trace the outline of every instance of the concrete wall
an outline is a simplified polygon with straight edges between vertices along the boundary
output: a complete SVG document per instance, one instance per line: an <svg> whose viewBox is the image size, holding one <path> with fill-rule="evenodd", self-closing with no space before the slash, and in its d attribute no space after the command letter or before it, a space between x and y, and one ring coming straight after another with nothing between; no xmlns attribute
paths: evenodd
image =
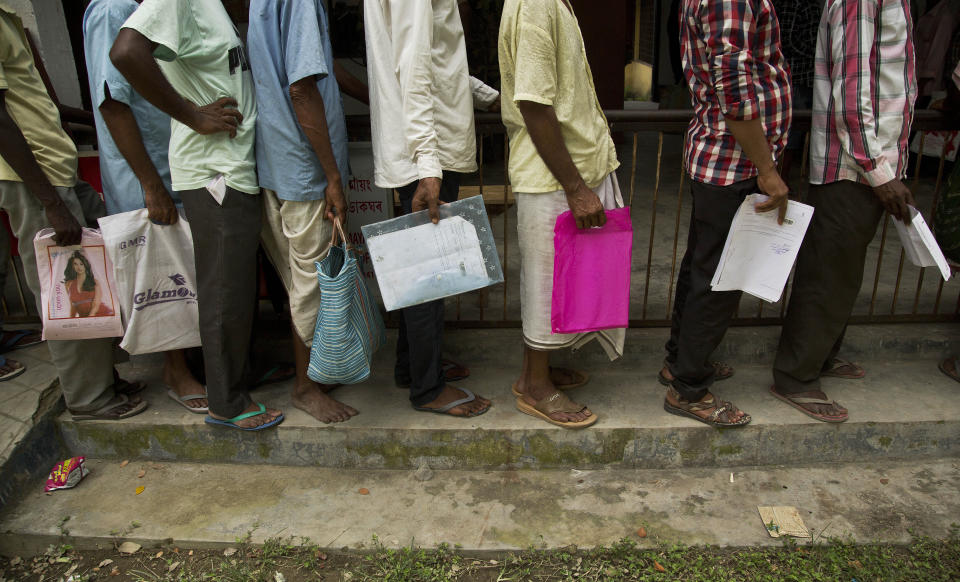
<svg viewBox="0 0 960 582"><path fill-rule="evenodd" d="M81 107L81 93L69 35L67 29L61 0L7 0L21 18L25 28L29 29L32 33L58 98L63 104L77 107Z"/></svg>

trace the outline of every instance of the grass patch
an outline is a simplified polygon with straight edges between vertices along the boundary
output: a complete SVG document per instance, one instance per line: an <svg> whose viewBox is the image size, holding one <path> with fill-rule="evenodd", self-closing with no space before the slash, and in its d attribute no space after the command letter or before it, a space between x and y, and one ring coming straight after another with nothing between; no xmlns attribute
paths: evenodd
<svg viewBox="0 0 960 582"><path fill-rule="evenodd" d="M143 549L133 556L121 556L117 551L76 551L65 545L51 546L45 553L29 558L0 559L0 580L85 582L95 580L156 582L300 582L309 580L401 582L612 581L699 581L738 580L754 582L827 581L944 581L960 579L960 538L955 530L947 539L918 537L906 545L857 545L839 539L801 545L788 540L776 548L728 548L664 545L648 548L626 539L607 547L592 549L532 550L499 554L495 559L470 557L445 544L430 550L414 547L388 549L374 537L372 550L364 554L324 551L307 539L273 538L258 546L250 545L248 536L228 550Z"/></svg>

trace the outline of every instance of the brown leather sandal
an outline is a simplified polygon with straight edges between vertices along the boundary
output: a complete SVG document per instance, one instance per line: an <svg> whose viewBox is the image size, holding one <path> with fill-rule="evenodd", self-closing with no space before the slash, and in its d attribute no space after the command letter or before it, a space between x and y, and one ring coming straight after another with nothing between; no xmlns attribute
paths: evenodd
<svg viewBox="0 0 960 582"><path fill-rule="evenodd" d="M575 422L566 422L553 419L549 415L557 412L572 414L584 411L587 407L572 400L562 392L557 390L533 405L528 404L521 396L516 399L516 406L519 411L547 422L565 428L584 428L593 424L598 420L598 416L593 412L586 420Z"/></svg>
<svg viewBox="0 0 960 582"><path fill-rule="evenodd" d="M719 420L726 413L726 418L732 418L739 409L731 403L717 398L712 394L708 393L704 398L696 402L691 402L684 400L675 389L671 387L668 390L679 405L673 405L665 398L663 408L669 413L693 419L713 427L720 428L741 427L750 423L752 419L750 415L745 413L740 419L732 422ZM701 417L695 413L704 410L715 409L706 417Z"/></svg>

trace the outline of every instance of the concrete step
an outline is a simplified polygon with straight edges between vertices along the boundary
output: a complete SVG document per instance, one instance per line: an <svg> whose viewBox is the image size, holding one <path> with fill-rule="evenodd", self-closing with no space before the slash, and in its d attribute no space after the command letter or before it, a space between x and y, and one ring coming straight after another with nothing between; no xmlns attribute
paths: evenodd
<svg viewBox="0 0 960 582"><path fill-rule="evenodd" d="M462 384L494 401L492 410L479 418L463 419L412 411L405 391L393 387L391 344L379 352L373 377L363 384L337 389L335 396L361 411L357 417L338 425L322 425L290 404L290 382L257 390L256 399L285 410L286 420L277 429L252 434L204 425L200 416L193 415L167 398L159 379L159 357L136 358L121 371L126 377L146 379L153 385L145 394L152 407L144 414L124 421L74 422L65 413L57 423L71 452L104 459L158 460L406 470L425 464L434 469L628 468L736 467L784 463L876 461L887 459L952 457L960 454L960 402L954 396L959 386L937 370L933 345L944 340L911 339L903 332L897 348L888 345L877 359L862 360L869 372L864 380L825 379L825 390L852 411L850 421L837 426L813 420L773 398L767 391L772 380L769 365L727 358L738 367L735 377L716 386L717 393L753 415L753 422L745 428L718 430L662 411L663 388L655 381L662 352L658 350L612 363L599 361L593 346L567 358L567 364L581 367L593 375L589 384L572 394L601 417L595 426L578 432L558 428L518 412L509 389L519 370L517 330L474 330L449 333L451 352L471 366L472 376ZM734 330L741 340L727 343L739 352L760 346L772 336L766 329ZM852 330L850 343L869 340L869 330ZM908 354L900 348L908 344L918 351ZM762 339L750 343L746 335Z"/></svg>
<svg viewBox="0 0 960 582"><path fill-rule="evenodd" d="M844 464L824 463L805 467L657 470L434 471L429 480L417 480L412 471L340 469L167 462L132 462L124 467L112 460L90 459L90 474L77 488L45 496L38 482L22 502L0 515L0 555L28 555L58 541L83 549L112 548L115 541L133 540L150 549L165 543L185 548L234 546L249 533L254 544L275 537L306 537L325 548L370 549L375 535L386 546L414 545L429 548L446 541L469 553L575 546L587 548L631 537L647 547L656 543L713 544L728 546L780 545L782 541L770 538L757 511L757 505L794 505L817 540L836 536L862 542L907 542L913 534L946 537L960 512L960 462L947 460ZM635 531L645 527L649 536L638 541Z"/></svg>

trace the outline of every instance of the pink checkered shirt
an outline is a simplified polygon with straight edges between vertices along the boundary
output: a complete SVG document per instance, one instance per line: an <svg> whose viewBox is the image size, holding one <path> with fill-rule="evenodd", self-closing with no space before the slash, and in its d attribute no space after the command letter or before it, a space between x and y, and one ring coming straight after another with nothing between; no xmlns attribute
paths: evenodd
<svg viewBox="0 0 960 582"><path fill-rule="evenodd" d="M810 183L821 184L849 180L876 186L904 176L907 168L909 135L917 89L909 0L827 0L819 31L815 64L814 99L810 145Z"/></svg>
<svg viewBox="0 0 960 582"><path fill-rule="evenodd" d="M695 115L688 129L685 142L685 166L690 177L698 182L724 186L756 176L757 171L727 128L724 117L740 120L761 119L775 159L786 144L791 118L791 94L788 66L781 50L778 20L770 0L683 0L680 15L680 31L684 72L690 86Z"/></svg>

